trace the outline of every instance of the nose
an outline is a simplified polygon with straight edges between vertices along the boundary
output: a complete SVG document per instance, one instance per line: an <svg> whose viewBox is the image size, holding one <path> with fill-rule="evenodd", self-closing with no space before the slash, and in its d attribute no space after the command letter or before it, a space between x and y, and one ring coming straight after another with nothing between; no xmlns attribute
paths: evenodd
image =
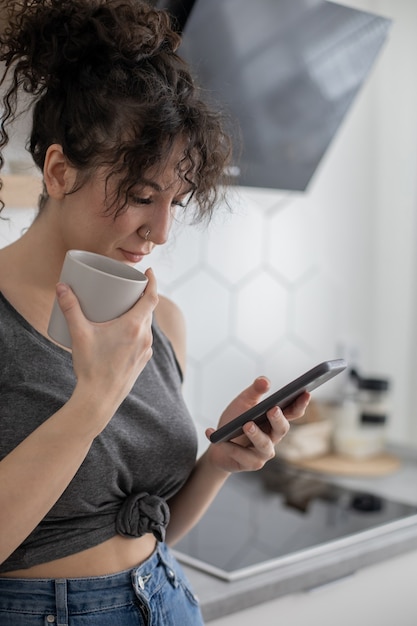
<svg viewBox="0 0 417 626"><path fill-rule="evenodd" d="M168 240L173 218L173 208L170 202L161 202L156 206L152 207L152 211L151 211L146 224L150 230L149 239L152 242L157 245L163 245Z"/></svg>

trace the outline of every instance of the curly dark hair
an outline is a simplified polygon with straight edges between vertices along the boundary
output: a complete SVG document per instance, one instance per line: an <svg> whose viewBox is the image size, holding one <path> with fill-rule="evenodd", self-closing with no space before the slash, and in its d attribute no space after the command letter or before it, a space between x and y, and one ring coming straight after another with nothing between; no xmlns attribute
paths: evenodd
<svg viewBox="0 0 417 626"><path fill-rule="evenodd" d="M0 0L0 5L7 16L7 26L0 38L0 59L5 65L0 85L6 88L3 98L3 115L0 126L0 153L9 140L7 129L17 117L20 97L29 98L33 111L32 130L27 146L37 166L42 172L47 148L53 143L60 144L68 160L79 172L75 188L79 188L99 166L108 166L112 176L117 176L118 190L107 208L117 214L125 205L129 190L141 181L150 167L163 163L178 137L185 139L186 147L183 160L178 166L180 176L191 185L196 221L210 216L228 182L227 170L231 157L231 141L224 129L224 121L221 113L212 109L204 102L187 66L177 53L181 38L171 27L169 15L166 11L156 9L143 0L19 0ZM44 207L47 197L44 190L39 207ZM0 154L0 168L4 162Z"/></svg>

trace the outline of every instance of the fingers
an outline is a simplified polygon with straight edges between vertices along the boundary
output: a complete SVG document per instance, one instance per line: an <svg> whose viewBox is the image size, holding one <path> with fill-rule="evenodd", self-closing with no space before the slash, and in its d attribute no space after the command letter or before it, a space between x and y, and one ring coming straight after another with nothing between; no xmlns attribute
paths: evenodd
<svg viewBox="0 0 417 626"><path fill-rule="evenodd" d="M283 412L277 405L267 412L267 415L270 426L269 432L266 432L257 426L254 422L250 422L245 425L243 429L245 434L248 438L254 447L263 450L267 450L269 440L274 447L284 438L290 429L290 425L289 421L303 416L306 408L310 400L310 394L306 392L300 396L287 408Z"/></svg>
<svg viewBox="0 0 417 626"><path fill-rule="evenodd" d="M253 383L249 388L249 390L253 390L253 393L257 395L262 395L266 393L269 389L270 387L270 383L269 379L264 376L260 376L255 379Z"/></svg>
<svg viewBox="0 0 417 626"><path fill-rule="evenodd" d="M267 412L269 427L259 427L253 422L246 423L243 428L244 435L233 440L214 444L210 446L208 451L215 464L227 472L259 470L270 460L275 456L275 447L285 437L289 430L291 420L301 417L304 413L310 399L310 394L305 392L283 411L279 407L275 406ZM264 377L259 377L245 391L240 394L236 400L245 404L251 399L253 405L259 401L259 397L269 389L269 381ZM215 430L209 427L205 432L208 439ZM233 403L233 410L237 407Z"/></svg>
<svg viewBox="0 0 417 626"><path fill-rule="evenodd" d="M308 405L310 401L311 393L305 392L299 396L290 406L284 409L285 416L288 420L292 420L297 419L303 416Z"/></svg>
<svg viewBox="0 0 417 626"><path fill-rule="evenodd" d="M78 301L75 295L71 289L67 284L63 283L58 283L56 287L56 293L59 304L61 309L63 313L66 317L72 315L71 311L76 310L79 306Z"/></svg>
<svg viewBox="0 0 417 626"><path fill-rule="evenodd" d="M152 270L147 270L148 283L143 295L133 307L123 315L106 322L91 322L84 315L76 295L68 285L60 283L56 289L57 300L68 325L72 341L72 360L78 388L83 392L86 388L89 394L106 399L108 406L117 407L125 398L153 354L153 338L152 325L153 313L158 301L156 281Z"/></svg>
<svg viewBox="0 0 417 626"><path fill-rule="evenodd" d="M287 434L290 428L289 420L295 419L304 415L305 410L310 400L310 394L305 392L290 405L284 412L277 406L274 407L267 412L267 415L270 426L269 432L266 432L253 422L248 422L243 428L244 433L250 442L252 451L259 460L261 465L275 456L275 447Z"/></svg>
<svg viewBox="0 0 417 626"><path fill-rule="evenodd" d="M275 455L275 442L284 436L287 431L289 426L281 412L277 421L282 421L277 431L278 434L271 435L266 433L253 422L248 422L243 428L247 444L239 443L235 440L211 445L212 454L218 452L220 457L220 450L223 450L222 468L230 472L241 471L256 471L262 468L266 462L272 459ZM205 434L209 437L212 429L208 429Z"/></svg>
<svg viewBox="0 0 417 626"><path fill-rule="evenodd" d="M62 283L58 283L56 287L56 293L58 302L62 312L66 319L71 333L75 332L82 329L86 319L82 311L76 296L70 287L66 284ZM148 268L145 273L149 279L145 290L142 296L126 315L136 316L139 312L143 318L154 310L158 302L157 287L155 276L152 269Z"/></svg>
<svg viewBox="0 0 417 626"><path fill-rule="evenodd" d="M254 380L252 384L241 392L228 406L223 413L219 423L221 425L229 421L233 418L239 415L251 407L257 404L265 393L269 390L270 384L269 380L265 376L260 376Z"/></svg>
<svg viewBox="0 0 417 626"><path fill-rule="evenodd" d="M264 376L260 376L254 380L253 383L242 392L239 397L243 402L249 406L253 406L259 402L261 396L265 394L270 388L270 383L268 379Z"/></svg>
<svg viewBox="0 0 417 626"><path fill-rule="evenodd" d="M158 303L157 283L152 269L149 268L144 272L148 279L148 282L142 295L130 310L124 315L128 316L131 315L134 317L138 315L145 315L155 309Z"/></svg>
<svg viewBox="0 0 417 626"><path fill-rule="evenodd" d="M150 267L144 272L148 279L148 282L145 289L141 299L136 303L139 304L140 300L144 299L148 301L152 301L153 307L154 308L158 302L157 285L156 279L153 271Z"/></svg>
<svg viewBox="0 0 417 626"><path fill-rule="evenodd" d="M218 457L220 466L227 471L255 471L261 469L267 461L271 460L275 455L275 445L285 436L289 429L289 424L279 407L275 407L268 412L268 417L271 425L270 432L266 433L253 422L249 422L243 426L246 443L235 440L211 445L211 454ZM209 438L214 429L208 428L205 435Z"/></svg>
<svg viewBox="0 0 417 626"><path fill-rule="evenodd" d="M82 328L85 318L81 310L78 300L70 287L66 284L62 283L58 283L56 287L56 292L57 300L62 312L66 319L71 336L78 330Z"/></svg>
<svg viewBox="0 0 417 626"><path fill-rule="evenodd" d="M270 426L268 433L253 422L249 422L243 427L244 432L254 447L265 449L269 441L274 446L282 440L288 432L290 427L289 421L285 416L280 408L276 406L268 411L267 415Z"/></svg>

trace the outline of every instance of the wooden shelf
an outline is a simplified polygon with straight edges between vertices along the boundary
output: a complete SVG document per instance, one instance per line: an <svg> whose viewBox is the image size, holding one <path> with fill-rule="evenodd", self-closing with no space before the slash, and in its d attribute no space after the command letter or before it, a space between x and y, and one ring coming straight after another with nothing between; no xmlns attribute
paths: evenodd
<svg viewBox="0 0 417 626"><path fill-rule="evenodd" d="M1 177L3 186L0 192L0 196L6 208L32 208L36 209L38 205L38 198L42 190L42 179L33 175L16 175L5 175Z"/></svg>

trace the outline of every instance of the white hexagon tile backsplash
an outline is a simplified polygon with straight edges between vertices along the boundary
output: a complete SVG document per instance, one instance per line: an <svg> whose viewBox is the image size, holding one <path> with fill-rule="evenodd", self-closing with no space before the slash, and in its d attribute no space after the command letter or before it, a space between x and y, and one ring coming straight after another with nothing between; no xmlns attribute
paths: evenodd
<svg viewBox="0 0 417 626"><path fill-rule="evenodd" d="M184 390L187 401L198 425L201 448L207 445L203 430L208 426L215 426L220 412L234 396L260 374L268 375L273 387L281 386L319 361L338 356L335 352L338 338L342 335L340 310L343 305L343 276L336 283L322 266L323 250L315 242L323 236L314 234L320 222L307 200L296 195L243 189L232 195L232 212L222 211L207 228L188 226L177 227L173 243L157 251L151 262L156 273L161 291L177 302L184 312L188 329L188 369Z"/></svg>
<svg viewBox="0 0 417 626"><path fill-rule="evenodd" d="M174 300L184 312L188 331L188 362L184 389L185 397L198 426L200 450L207 445L203 430L208 426L215 426L221 411L236 394L260 374L268 375L273 387L281 386L319 361L334 357L338 338L343 334L341 309L344 305L343 292L344 276L337 282L323 266L323 250L316 243L324 234L314 232L321 228L313 207L303 197L271 191L240 189L233 192L230 199L231 211L221 210L208 227L175 224L171 241L166 246L156 250L148 261L156 273L160 291ZM20 209L4 214L13 218L0 223L0 246L16 238L33 218L35 212Z"/></svg>

